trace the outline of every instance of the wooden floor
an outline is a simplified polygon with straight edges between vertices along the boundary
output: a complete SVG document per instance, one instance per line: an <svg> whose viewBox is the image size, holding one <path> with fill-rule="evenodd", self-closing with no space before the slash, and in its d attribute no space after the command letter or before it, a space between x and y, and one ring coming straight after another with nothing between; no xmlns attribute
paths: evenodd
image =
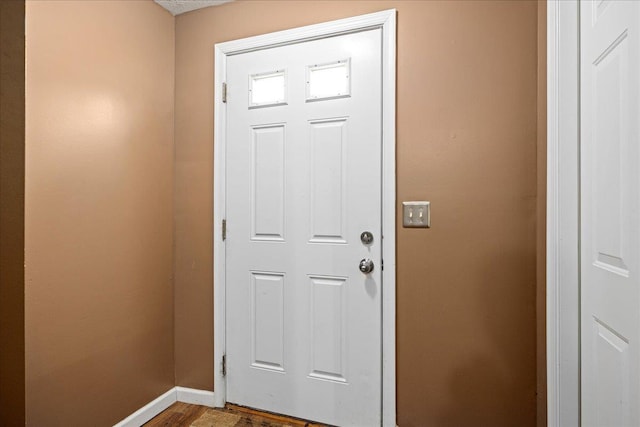
<svg viewBox="0 0 640 427"><path fill-rule="evenodd" d="M209 408L204 406L189 404L180 402L176 402L164 411L143 425L146 427L189 426L209 411L213 411L231 413L242 417L242 425L247 427L256 426L261 426L265 427L274 426L311 427L325 427L324 425L313 423L298 419L270 413L263 412L231 404L227 404L225 408L217 409Z"/></svg>
<svg viewBox="0 0 640 427"><path fill-rule="evenodd" d="M208 408L203 406L188 404L180 402L176 402L164 411L145 424L145 426L155 427L166 426L189 426L201 416L205 413Z"/></svg>

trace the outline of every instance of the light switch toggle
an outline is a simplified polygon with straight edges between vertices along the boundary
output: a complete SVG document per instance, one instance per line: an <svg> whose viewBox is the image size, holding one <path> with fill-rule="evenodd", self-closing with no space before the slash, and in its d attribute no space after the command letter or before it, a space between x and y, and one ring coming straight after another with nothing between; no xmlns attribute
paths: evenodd
<svg viewBox="0 0 640 427"><path fill-rule="evenodd" d="M430 228L430 201L408 201L403 203L403 227L408 228Z"/></svg>

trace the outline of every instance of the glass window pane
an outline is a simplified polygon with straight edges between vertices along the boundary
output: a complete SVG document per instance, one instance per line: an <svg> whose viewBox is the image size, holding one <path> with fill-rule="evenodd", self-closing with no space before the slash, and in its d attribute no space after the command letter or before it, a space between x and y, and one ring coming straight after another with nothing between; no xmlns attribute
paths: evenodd
<svg viewBox="0 0 640 427"><path fill-rule="evenodd" d="M273 105L279 105L285 103L286 85L286 80L285 71L279 71L254 75L250 76L249 101L250 107Z"/></svg>
<svg viewBox="0 0 640 427"><path fill-rule="evenodd" d="M307 101L331 98L350 96L350 60L344 60L333 63L320 65L316 65L307 67Z"/></svg>

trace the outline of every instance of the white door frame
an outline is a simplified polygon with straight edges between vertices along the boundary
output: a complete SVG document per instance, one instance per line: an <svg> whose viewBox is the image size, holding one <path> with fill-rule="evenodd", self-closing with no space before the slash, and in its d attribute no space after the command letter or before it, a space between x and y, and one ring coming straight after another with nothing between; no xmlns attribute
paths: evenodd
<svg viewBox="0 0 640 427"><path fill-rule="evenodd" d="M226 61L228 56L262 49L377 28L382 29L382 127L382 181L382 251L384 262L382 278L382 422L384 426L396 427L396 228L395 133L396 93L396 9L379 12L222 43L215 44L214 153L214 273L214 377L215 405L219 407L226 403L226 379L222 374L222 362L225 351L225 336L226 332L225 317L225 244L222 238L222 222L226 214L225 178L226 174L225 158L226 132L226 109L223 104L221 87L226 80Z"/></svg>
<svg viewBox="0 0 640 427"><path fill-rule="evenodd" d="M580 3L575 0L549 0L547 14L547 69L548 89L547 110L548 118L547 141L547 315L547 415L549 427L578 427L580 423L580 267L579 259L580 245L580 138Z"/></svg>

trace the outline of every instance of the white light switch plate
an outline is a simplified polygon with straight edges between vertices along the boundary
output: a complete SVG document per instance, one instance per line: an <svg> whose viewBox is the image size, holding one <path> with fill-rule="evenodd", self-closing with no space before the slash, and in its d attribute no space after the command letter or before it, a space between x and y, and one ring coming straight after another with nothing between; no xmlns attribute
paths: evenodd
<svg viewBox="0 0 640 427"><path fill-rule="evenodd" d="M403 227L408 228L430 228L430 201L409 201L407 202L403 202Z"/></svg>

